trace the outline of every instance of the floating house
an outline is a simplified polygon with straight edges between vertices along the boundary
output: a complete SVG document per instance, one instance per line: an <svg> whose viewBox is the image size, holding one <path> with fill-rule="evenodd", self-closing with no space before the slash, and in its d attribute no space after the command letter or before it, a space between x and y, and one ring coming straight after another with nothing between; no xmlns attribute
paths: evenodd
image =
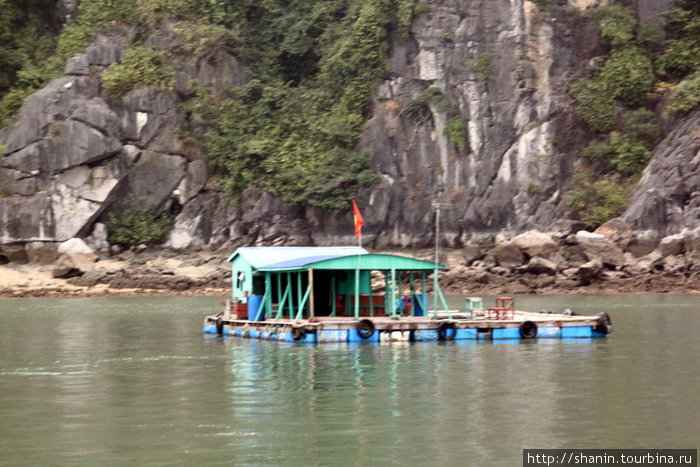
<svg viewBox="0 0 700 467"><path fill-rule="evenodd" d="M246 247L237 249L228 259L232 269L232 295L223 312L205 318L204 332L242 337L299 342L338 342L400 340L412 341L499 338L528 338L539 337L591 337L603 336L612 330L608 316L584 317L565 315L545 315L516 311L513 298L500 297L494 307L484 308L480 299L469 298L465 310L450 310L437 281L438 271L444 267L435 263L397 255L374 254L361 247L342 246L338 247ZM429 287L432 294L432 308L428 292Z"/></svg>

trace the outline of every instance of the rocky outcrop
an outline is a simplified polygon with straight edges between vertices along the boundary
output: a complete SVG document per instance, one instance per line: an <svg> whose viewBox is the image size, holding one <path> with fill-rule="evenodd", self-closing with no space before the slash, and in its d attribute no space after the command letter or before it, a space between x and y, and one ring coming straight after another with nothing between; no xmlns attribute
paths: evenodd
<svg viewBox="0 0 700 467"><path fill-rule="evenodd" d="M598 50L598 31L582 20L579 12L606 0L573 0L553 2L552 8L540 8L541 1L430 0L412 25L410 40L393 34L388 55L389 70L379 87L357 149L372 153L372 165L382 180L362 200L364 244L374 249L423 247L434 244L436 209L440 207L440 236L445 245L463 251L459 267L477 267L473 275L478 283L495 285L516 273L528 278L521 284L592 283L610 273L689 269L688 261L698 256L700 145L697 134L699 111L678 122L656 149L624 217L592 234L566 219L565 198L580 150L588 138L573 112L568 90L571 82L587 73ZM232 207L198 149L179 138L180 105L193 90L193 79L210 88L216 98L229 86L246 83L244 66L226 50L208 51L205 57L179 56L173 91L134 89L117 102L106 98L100 89L101 72L122 57L128 39L101 34L86 51L68 60L64 75L28 98L15 121L0 131L0 142L6 150L0 168L0 261L52 261L58 244L75 237L83 238L102 258L110 254L105 223L109 214L132 201L146 210L179 212L166 246L178 250L254 244L276 245L355 244L350 214L335 216L316 208L290 205L254 187L243 192L240 206ZM668 2L635 1L641 21L651 21ZM154 47L167 48L173 35L167 24L147 40ZM70 21L78 2L59 1L59 21Z"/></svg>
<svg viewBox="0 0 700 467"><path fill-rule="evenodd" d="M533 250L534 242L525 244L504 238L497 239L494 248L469 244L464 248L471 253L467 256L460 251L455 251L447 259L448 267L445 272L447 290L452 293L528 293L602 290L612 292L654 291L691 291L700 289L700 276L698 239L700 228L691 231L665 237L656 242L657 247L639 258L629 250L637 248L634 243L626 243L625 239L614 241L604 235L583 231L567 235L557 232L546 233L535 231L528 232L528 237L542 239L548 250L547 257L527 254L541 249ZM476 259L465 260L471 258L487 257L487 260ZM558 239L552 248L551 239ZM616 222L621 226L625 223L620 219Z"/></svg>
<svg viewBox="0 0 700 467"><path fill-rule="evenodd" d="M585 73L581 65L597 45L596 32L587 28L573 8L541 9L530 1L499 2L485 1L462 2L430 1L430 12L418 17L411 28L416 42L392 44L392 78L380 87L373 116L367 124L359 147L375 154L374 163L383 180L370 196L367 217L381 221L368 230L377 242L398 231L409 237L402 244L427 244L431 238L433 219L431 205L436 199L450 208L443 211L441 228L452 247L464 244L475 234L505 230L517 233L532 227L545 228L564 213L563 197L575 159L567 147L582 143L582 133L571 130L566 89L572 73ZM438 89L448 103L427 102L419 112L411 111L426 89ZM465 131L454 133L446 132L448 121L457 119Z"/></svg>
<svg viewBox="0 0 700 467"><path fill-rule="evenodd" d="M116 59L120 56L120 42L104 39L92 47L94 60L89 60L89 54L80 54L68 63L66 76L52 81L43 89L28 97L17 118L7 127L0 131L0 140L4 144L6 153L0 168L0 180L4 180L3 187L10 195L0 199L0 243L38 241L62 242L83 233L105 208L125 169L114 157L122 150L118 116L100 96L98 83L86 73L86 67L106 62L104 50L110 51L107 55Z"/></svg>
<svg viewBox="0 0 700 467"><path fill-rule="evenodd" d="M700 111L696 111L678 124L656 148L649 164L645 170L633 196L630 206L624 214L625 220L636 230L654 230L663 235L679 233L685 229L692 229L700 225L700 133Z"/></svg>
<svg viewBox="0 0 700 467"><path fill-rule="evenodd" d="M68 60L64 77L53 80L44 88L28 97L16 119L0 132L0 140L5 152L0 168L0 246L0 251L8 250L7 245L31 242L60 243L75 237L89 237L97 224L102 226L96 240L100 252L108 251L103 224L107 214L132 203L143 209L159 212L178 203L186 208L181 211L194 217L182 219L178 224L180 232L184 223L190 227L191 240L174 242L181 247L204 247L214 238L221 242L231 239L226 233L211 231L217 227L216 215L230 211L222 206L225 200L220 190L207 190L208 168L199 153L178 139L179 105L184 96L176 92L147 89L133 89L118 102L106 100L101 94L100 72L120 59L125 45L122 37L100 36L85 52ZM243 75L237 60L222 51L209 61L189 58L177 81L188 84L195 76L218 91L230 83L242 84ZM202 222L203 216L199 211L203 204L213 205ZM67 2L63 2L64 14L69 15L72 10ZM239 75L226 76L224 72L238 71ZM217 222L228 226L228 217ZM182 91L191 92L187 84Z"/></svg>

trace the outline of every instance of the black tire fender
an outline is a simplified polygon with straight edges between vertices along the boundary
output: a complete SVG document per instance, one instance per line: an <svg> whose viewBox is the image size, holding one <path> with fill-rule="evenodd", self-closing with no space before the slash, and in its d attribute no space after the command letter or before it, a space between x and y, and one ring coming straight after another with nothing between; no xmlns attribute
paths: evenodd
<svg viewBox="0 0 700 467"><path fill-rule="evenodd" d="M437 331L439 340L450 341L454 339L457 333L457 329L454 322L448 321L444 321L439 324Z"/></svg>
<svg viewBox="0 0 700 467"><path fill-rule="evenodd" d="M224 326L222 317L218 317L216 321L216 330L217 334L222 335L223 333Z"/></svg>
<svg viewBox="0 0 700 467"><path fill-rule="evenodd" d="M520 324L519 329L520 334L521 338L526 339L532 339L536 337L538 329L536 323L530 320L526 320Z"/></svg>
<svg viewBox="0 0 700 467"><path fill-rule="evenodd" d="M375 330L375 326L373 322L369 319L361 319L356 325L356 330L358 335L363 339L368 339L373 336Z"/></svg>
<svg viewBox="0 0 700 467"><path fill-rule="evenodd" d="M293 327L291 332L293 340L297 341L302 340L306 337L306 333L303 327Z"/></svg>
<svg viewBox="0 0 700 467"><path fill-rule="evenodd" d="M593 330L599 332L606 334L612 333L613 328L610 316L606 312L602 312L597 315L597 323Z"/></svg>

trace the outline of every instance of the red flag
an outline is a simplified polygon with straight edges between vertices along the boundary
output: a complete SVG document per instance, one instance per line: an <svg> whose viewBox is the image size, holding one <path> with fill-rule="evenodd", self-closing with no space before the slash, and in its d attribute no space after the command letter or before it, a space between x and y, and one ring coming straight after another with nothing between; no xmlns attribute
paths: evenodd
<svg viewBox="0 0 700 467"><path fill-rule="evenodd" d="M364 222L358 207L354 199L352 201L355 232L356 237L361 238L361 229L364 223Z"/></svg>

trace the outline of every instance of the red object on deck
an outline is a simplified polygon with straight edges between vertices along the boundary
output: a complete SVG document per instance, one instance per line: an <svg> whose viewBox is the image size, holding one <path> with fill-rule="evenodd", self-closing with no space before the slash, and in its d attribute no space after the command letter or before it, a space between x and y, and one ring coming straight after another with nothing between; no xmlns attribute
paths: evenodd
<svg viewBox="0 0 700 467"><path fill-rule="evenodd" d="M232 313L236 315L239 319L248 319L248 308L247 303L236 302L233 307L232 312Z"/></svg>
<svg viewBox="0 0 700 467"><path fill-rule="evenodd" d="M501 320L502 319L513 319L514 317L515 306L514 303L514 298L510 297L498 297L495 301L495 306L488 309L488 318L491 319Z"/></svg>

